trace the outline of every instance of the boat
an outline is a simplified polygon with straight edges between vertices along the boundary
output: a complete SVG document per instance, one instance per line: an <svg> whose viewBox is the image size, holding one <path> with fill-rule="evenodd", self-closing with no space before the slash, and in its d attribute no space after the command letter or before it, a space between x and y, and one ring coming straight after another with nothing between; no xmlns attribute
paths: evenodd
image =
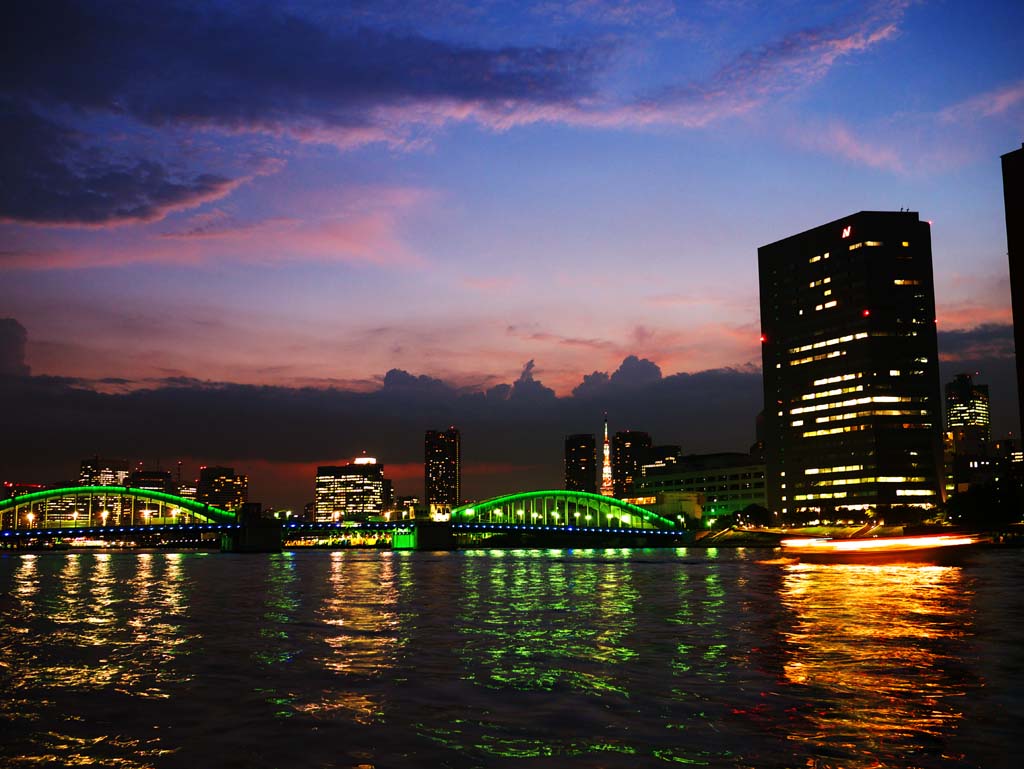
<svg viewBox="0 0 1024 769"><path fill-rule="evenodd" d="M963 534L932 535L836 539L830 538L797 538L781 540L780 544L784 557L795 558L804 563L888 564L903 563L915 563L944 564L955 563L967 553L986 540L978 536Z"/></svg>

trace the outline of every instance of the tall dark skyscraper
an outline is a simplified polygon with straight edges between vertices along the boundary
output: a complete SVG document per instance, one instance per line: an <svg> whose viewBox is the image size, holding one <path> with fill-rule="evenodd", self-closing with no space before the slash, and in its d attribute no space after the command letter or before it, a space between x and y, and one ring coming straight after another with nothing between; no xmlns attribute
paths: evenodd
<svg viewBox="0 0 1024 769"><path fill-rule="evenodd" d="M565 478L565 486L566 490L597 493L597 457L596 440L594 434L575 434L566 436L564 446Z"/></svg>
<svg viewBox="0 0 1024 769"><path fill-rule="evenodd" d="M941 441L936 327L929 224L911 212L861 212L760 248L759 265L765 410L766 474L769 507L792 519L812 518L840 507L853 510L884 509L894 505L932 506L940 500Z"/></svg>
<svg viewBox="0 0 1024 769"><path fill-rule="evenodd" d="M449 511L460 504L461 498L461 439L459 430L453 426L444 431L425 431L425 502L431 512Z"/></svg>
<svg viewBox="0 0 1024 769"><path fill-rule="evenodd" d="M1020 435L1024 437L1024 143L1021 148L1002 156L1002 165L1007 243L1016 357L1019 412L1021 423Z"/></svg>
<svg viewBox="0 0 1024 769"><path fill-rule="evenodd" d="M197 501L204 502L228 510L237 510L248 501L248 478L244 475L236 474L233 468L227 467L204 467L200 467L200 474L197 486Z"/></svg>
<svg viewBox="0 0 1024 769"><path fill-rule="evenodd" d="M642 466L648 460L648 452L652 446L651 436L646 432L627 430L614 433L611 444L612 473L614 496L620 499L633 493L634 486L640 483Z"/></svg>

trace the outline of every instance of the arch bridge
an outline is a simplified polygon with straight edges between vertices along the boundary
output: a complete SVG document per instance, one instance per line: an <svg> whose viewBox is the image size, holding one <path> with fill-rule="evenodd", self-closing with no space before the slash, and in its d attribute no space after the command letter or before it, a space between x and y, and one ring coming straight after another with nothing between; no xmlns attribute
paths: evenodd
<svg viewBox="0 0 1024 769"><path fill-rule="evenodd" d="M82 529L111 526L166 526L188 524L236 524L236 514L205 503L154 490L115 486L78 486L45 490L17 496L0 502L0 529L7 530L31 529Z"/></svg>
<svg viewBox="0 0 1024 769"><path fill-rule="evenodd" d="M584 532L618 530L673 530L681 528L681 524L638 506L610 497L589 493L564 490L546 490L505 495L453 508L451 515L452 524L464 526L482 526L518 529L564 529Z"/></svg>

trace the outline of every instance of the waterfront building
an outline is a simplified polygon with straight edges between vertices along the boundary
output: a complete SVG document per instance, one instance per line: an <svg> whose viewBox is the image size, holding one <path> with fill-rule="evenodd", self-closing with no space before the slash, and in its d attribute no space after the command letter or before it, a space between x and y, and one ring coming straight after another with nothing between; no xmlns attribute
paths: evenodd
<svg viewBox="0 0 1024 769"><path fill-rule="evenodd" d="M689 517L712 520L725 515L736 514L751 505L766 506L765 465L749 454L737 453L718 453L698 455L683 455L678 453L674 456L664 456L642 466L637 498L643 500L637 504L648 504L642 497L682 493L696 496L699 506L696 513L688 513Z"/></svg>
<svg viewBox="0 0 1024 769"><path fill-rule="evenodd" d="M196 491L196 500L227 510L239 510L248 500L248 476L236 474L234 468L215 466L201 466Z"/></svg>
<svg viewBox="0 0 1024 769"><path fill-rule="evenodd" d="M565 486L566 490L593 493L597 493L597 457L596 440L594 434L573 434L566 437L564 443L564 470Z"/></svg>
<svg viewBox="0 0 1024 769"><path fill-rule="evenodd" d="M759 248L759 263L765 415L766 481L768 507L792 520L812 519L838 510L884 510L902 506L931 507L940 501L941 440L936 328L929 224L912 212L861 212Z"/></svg>
<svg viewBox="0 0 1024 769"><path fill-rule="evenodd" d="M461 503L461 440L460 431L453 426L444 431L427 430L425 434L424 445L424 460L425 500L430 514L445 515Z"/></svg>
<svg viewBox="0 0 1024 769"><path fill-rule="evenodd" d="M613 495L620 499L629 496L633 493L635 483L639 482L642 466L647 458L648 451L652 448L652 440L650 434L640 431L627 430L616 432L611 442L611 458Z"/></svg>
<svg viewBox="0 0 1024 769"><path fill-rule="evenodd" d="M362 456L342 466L318 466L315 484L315 518L316 522L364 521L381 515L385 507L385 479L383 475L384 466L372 457Z"/></svg>
<svg viewBox="0 0 1024 769"><path fill-rule="evenodd" d="M1004 194L1005 217L1015 348L1018 352L1016 358L1019 412L1022 427L1019 434L1024 436L1024 351L1024 329L1024 143L1021 148L1001 156Z"/></svg>

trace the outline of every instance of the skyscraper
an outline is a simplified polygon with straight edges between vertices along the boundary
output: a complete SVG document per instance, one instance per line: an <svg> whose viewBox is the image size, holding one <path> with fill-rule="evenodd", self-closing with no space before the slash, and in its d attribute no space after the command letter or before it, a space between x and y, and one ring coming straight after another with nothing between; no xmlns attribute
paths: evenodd
<svg viewBox="0 0 1024 769"><path fill-rule="evenodd" d="M600 489L600 494L604 496L614 496L614 490L611 459L611 454L608 427L607 412L604 416L603 441L601 482Z"/></svg>
<svg viewBox="0 0 1024 769"><path fill-rule="evenodd" d="M940 498L941 444L936 332L929 224L911 212L860 212L758 249L765 412L768 506L792 519L809 518L841 508L856 510L885 509L895 505L933 506Z"/></svg>
<svg viewBox="0 0 1024 769"><path fill-rule="evenodd" d="M959 374L950 382L945 385L946 429L952 431L963 430L967 440L986 447L991 438L989 405L989 391L987 385L975 384L970 374Z"/></svg>
<svg viewBox="0 0 1024 769"><path fill-rule="evenodd" d="M81 460L79 481L82 486L121 486L126 484L129 474L128 461L120 459L105 459L98 457Z"/></svg>
<svg viewBox="0 0 1024 769"><path fill-rule="evenodd" d="M628 430L615 433L611 443L613 491L616 498L623 498L633 493L634 485L639 483L641 476L641 468L648 458L648 452L652 446L652 439L648 433L639 431Z"/></svg>
<svg viewBox="0 0 1024 769"><path fill-rule="evenodd" d="M200 467L200 475L198 480L196 500L227 510L237 510L248 501L248 480L246 476L236 474L234 469L229 467Z"/></svg>
<svg viewBox="0 0 1024 769"><path fill-rule="evenodd" d="M564 444L564 460L565 486L566 490L597 493L597 456L595 435L591 434L574 434L566 437Z"/></svg>
<svg viewBox="0 0 1024 769"><path fill-rule="evenodd" d="M362 456L342 466L318 466L315 484L314 514L316 522L338 522L346 520L364 521L381 514L384 508L386 495L390 495L389 483L383 476L384 466L373 457Z"/></svg>
<svg viewBox="0 0 1024 769"><path fill-rule="evenodd" d="M1002 167L1008 256L1016 356L1019 414L1022 425L1020 435L1024 437L1024 143L1021 148L1002 156Z"/></svg>
<svg viewBox="0 0 1024 769"><path fill-rule="evenodd" d="M971 485L985 482L993 476L995 466L989 455L991 436L989 408L989 394L987 385L975 384L970 374L961 374L945 385L946 434L948 438L953 490L959 492L966 491Z"/></svg>
<svg viewBox="0 0 1024 769"><path fill-rule="evenodd" d="M461 439L459 430L453 426L444 431L426 430L424 445L425 502L430 513L445 513L458 506L461 500Z"/></svg>

